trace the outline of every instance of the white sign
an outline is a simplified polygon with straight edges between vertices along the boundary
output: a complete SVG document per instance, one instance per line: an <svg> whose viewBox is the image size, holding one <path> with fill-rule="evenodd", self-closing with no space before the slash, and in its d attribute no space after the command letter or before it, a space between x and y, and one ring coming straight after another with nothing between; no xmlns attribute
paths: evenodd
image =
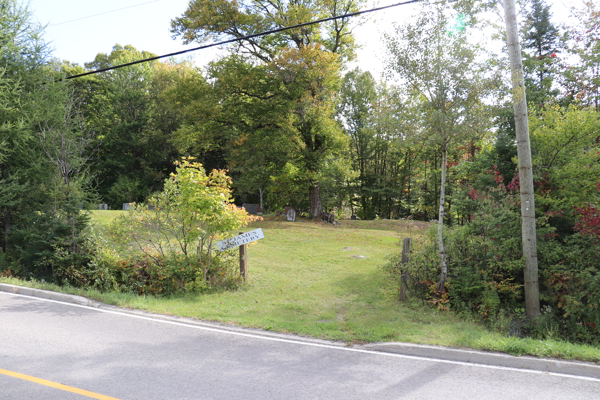
<svg viewBox="0 0 600 400"><path fill-rule="evenodd" d="M263 232L261 228L260 228L225 240L217 242L216 245L218 251L224 251L236 247L238 247L251 242L265 238Z"/></svg>

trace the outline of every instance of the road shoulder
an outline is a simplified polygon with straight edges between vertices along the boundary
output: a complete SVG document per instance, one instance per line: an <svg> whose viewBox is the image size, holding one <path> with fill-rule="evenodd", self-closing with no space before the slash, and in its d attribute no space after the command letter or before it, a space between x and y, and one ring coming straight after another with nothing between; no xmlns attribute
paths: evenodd
<svg viewBox="0 0 600 400"><path fill-rule="evenodd" d="M382 342L351 346L352 348L385 353L390 353L408 356L492 366L536 371L600 379L600 365L593 363L521 356L514 356L505 354L466 349L459 349L446 347L393 342ZM216 329L239 332L249 334L303 342L316 343L342 347L347 345L341 342L334 342L292 335L245 328L237 326L206 322L185 318L168 316L141 311L121 308L104 304L79 296L50 291L0 283L0 292L4 292L95 308L102 308L129 314L202 326Z"/></svg>

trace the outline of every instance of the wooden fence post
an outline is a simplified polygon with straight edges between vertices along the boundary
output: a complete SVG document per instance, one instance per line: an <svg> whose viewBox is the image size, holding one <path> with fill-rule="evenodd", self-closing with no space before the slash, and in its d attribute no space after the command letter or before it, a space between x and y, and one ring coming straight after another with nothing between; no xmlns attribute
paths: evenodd
<svg viewBox="0 0 600 400"><path fill-rule="evenodd" d="M400 301L405 301L406 297L405 291L408 287L408 272L406 268L406 264L408 263L408 255L410 251L410 247L411 239L409 238L404 238L403 246L402 259L402 266L403 264L402 272L402 276L400 284Z"/></svg>
<svg viewBox="0 0 600 400"><path fill-rule="evenodd" d="M248 250L247 243L243 245L239 246L240 271L240 275L243 279L245 283L247 281L248 273ZM243 235L243 231L238 234Z"/></svg>

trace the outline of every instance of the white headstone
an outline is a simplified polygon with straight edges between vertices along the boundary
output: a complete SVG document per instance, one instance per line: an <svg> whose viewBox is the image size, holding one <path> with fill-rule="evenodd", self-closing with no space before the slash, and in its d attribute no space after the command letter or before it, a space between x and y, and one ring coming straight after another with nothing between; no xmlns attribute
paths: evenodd
<svg viewBox="0 0 600 400"><path fill-rule="evenodd" d="M289 209L287 212L286 217L288 222L289 221L294 222L296 218L296 211L293 209Z"/></svg>

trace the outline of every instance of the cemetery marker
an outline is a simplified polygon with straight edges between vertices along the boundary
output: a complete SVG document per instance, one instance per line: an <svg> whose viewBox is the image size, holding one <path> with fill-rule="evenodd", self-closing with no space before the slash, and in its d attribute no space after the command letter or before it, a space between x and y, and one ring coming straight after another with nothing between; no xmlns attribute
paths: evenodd
<svg viewBox="0 0 600 400"><path fill-rule="evenodd" d="M237 236L221 241L217 242L216 245L218 251L224 251L235 247L239 247L240 261L240 275L246 282L248 273L248 253L247 244L254 241L264 238L264 234L261 228L244 233L242 232Z"/></svg>

